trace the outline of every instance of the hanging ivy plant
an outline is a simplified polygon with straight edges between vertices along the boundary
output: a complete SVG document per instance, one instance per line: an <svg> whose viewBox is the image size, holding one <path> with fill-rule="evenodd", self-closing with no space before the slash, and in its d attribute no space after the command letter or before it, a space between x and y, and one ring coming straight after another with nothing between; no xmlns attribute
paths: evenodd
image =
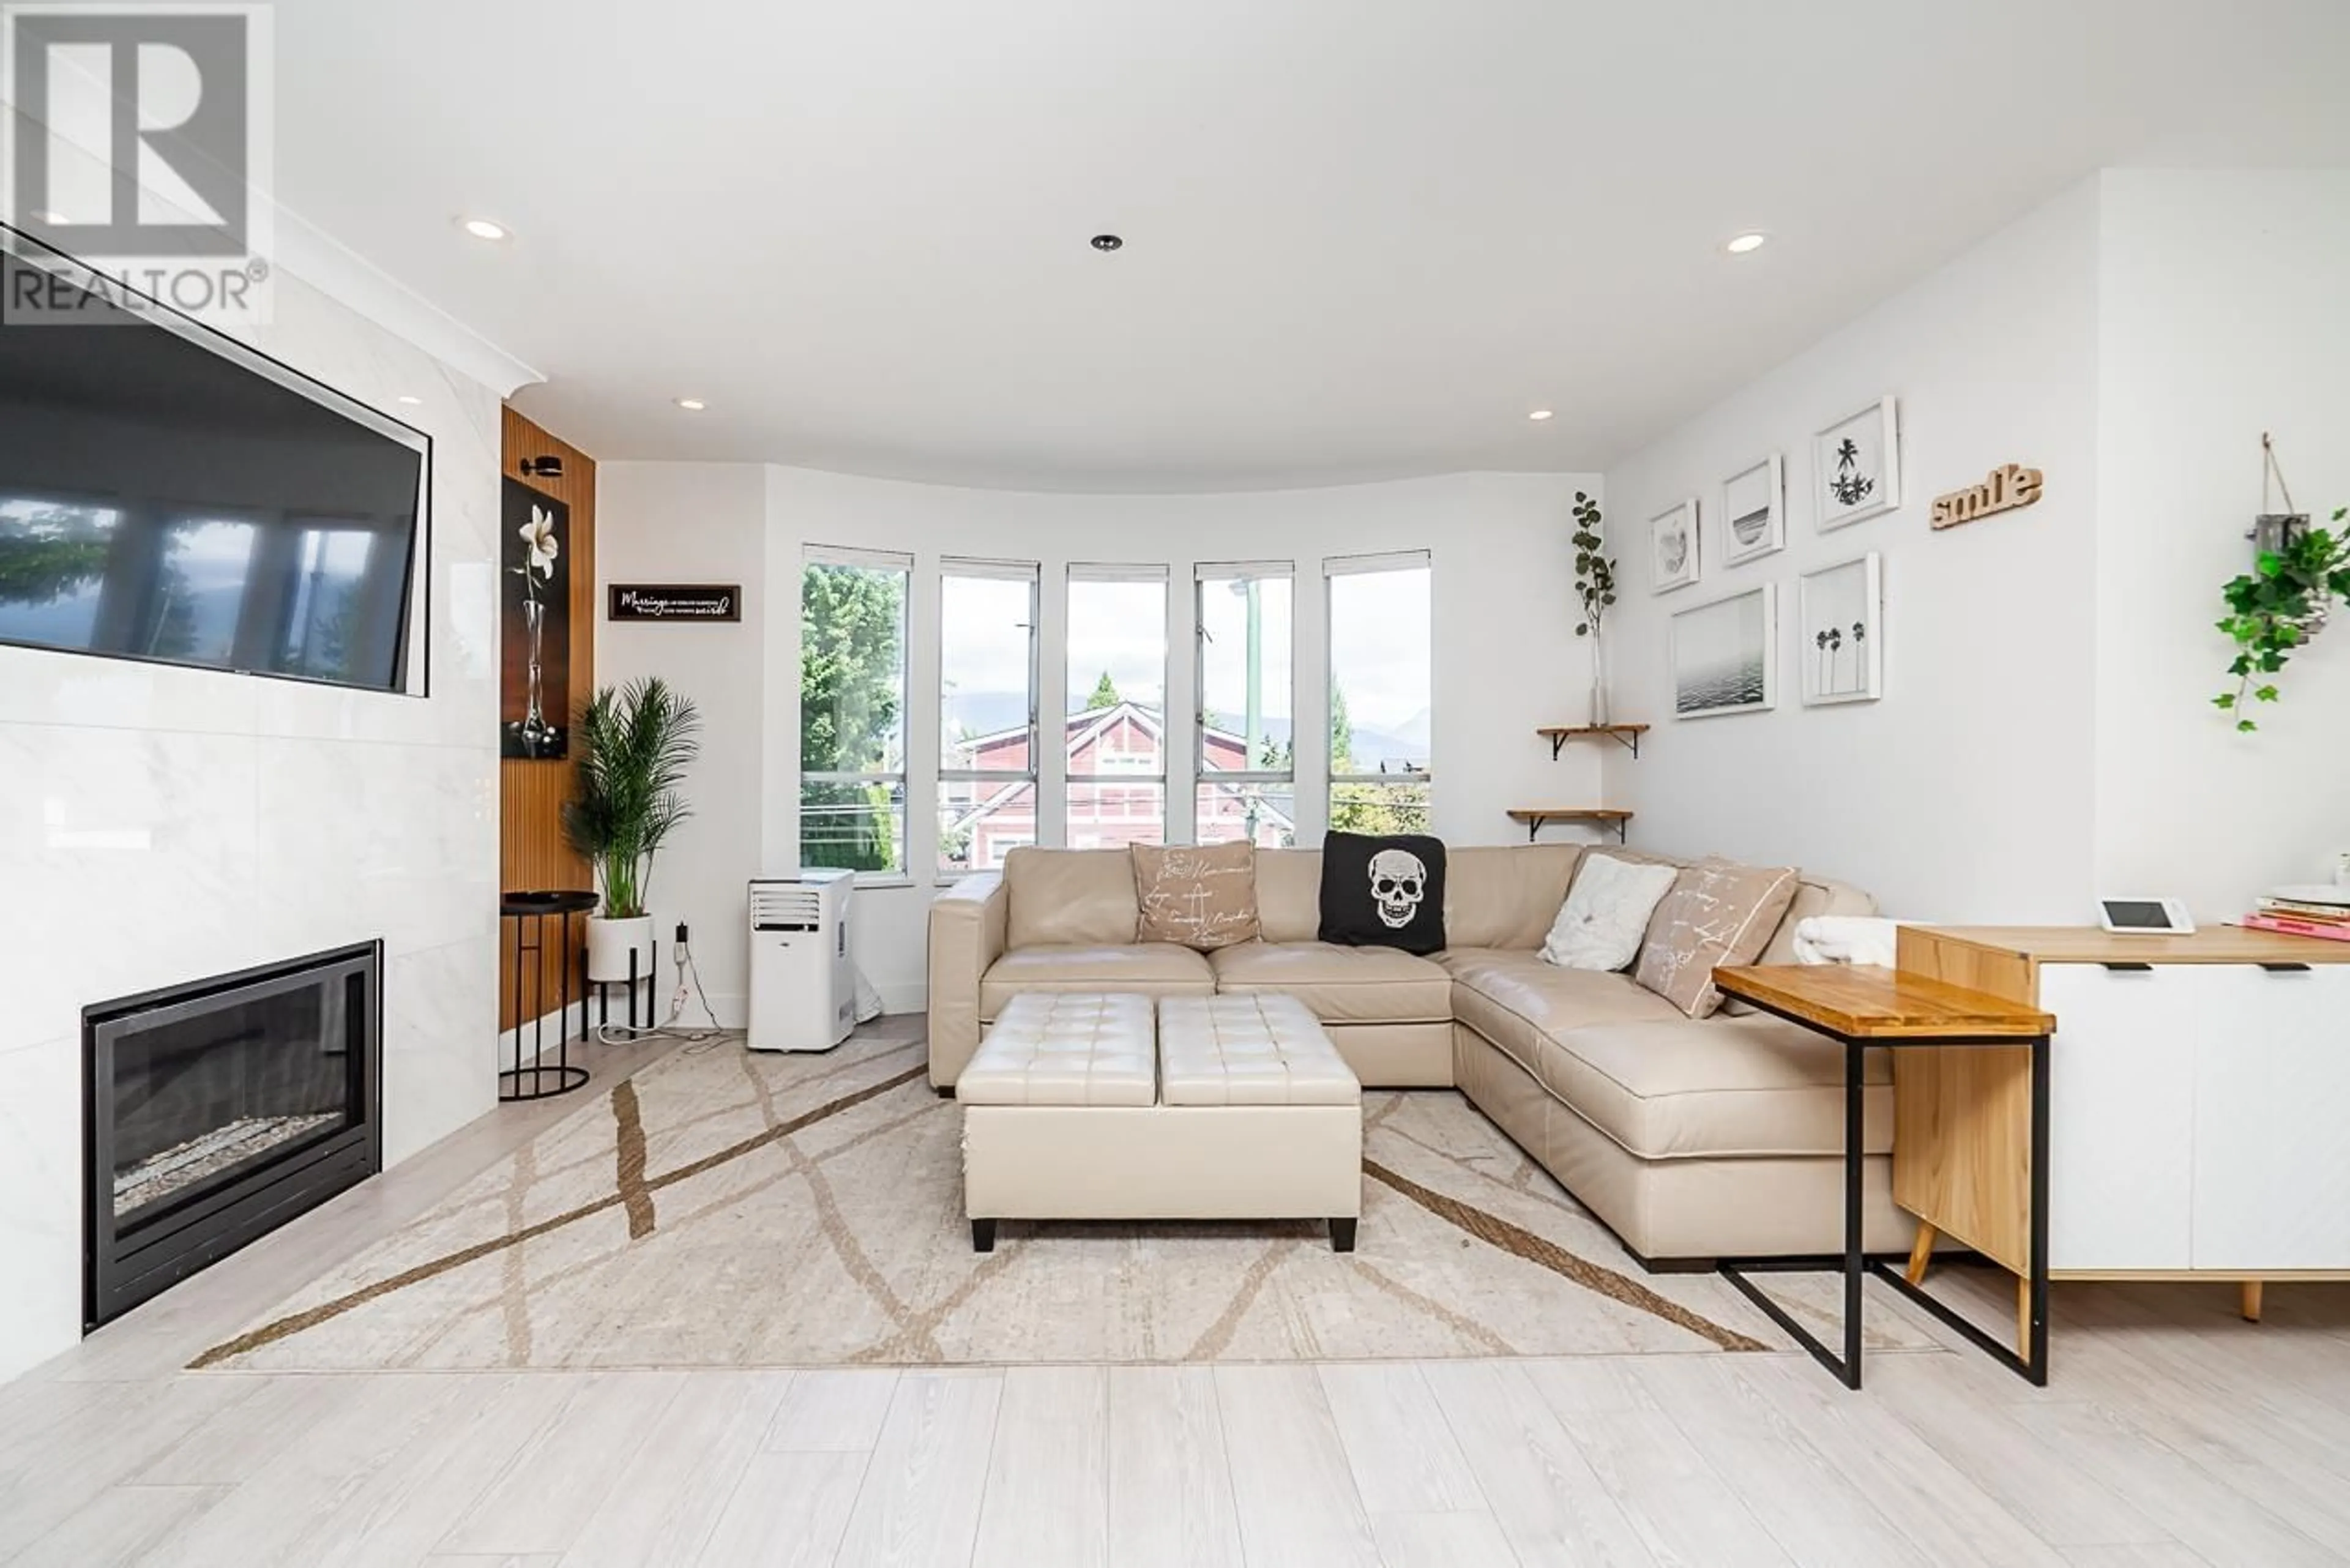
<svg viewBox="0 0 2350 1568"><path fill-rule="evenodd" d="M2282 670L2291 656L2324 626L2334 599L2350 600L2350 538L2324 529L2307 529L2277 550L2261 552L2251 573L2237 576L2221 589L2230 613L2215 625L2233 639L2239 651L2228 669L2239 686L2212 699L2215 706L2236 715L2236 730L2249 733L2259 727L2248 712L2254 704L2277 701L2280 691L2270 678ZM2350 513L2348 506L2334 512L2332 521L2338 526Z"/></svg>

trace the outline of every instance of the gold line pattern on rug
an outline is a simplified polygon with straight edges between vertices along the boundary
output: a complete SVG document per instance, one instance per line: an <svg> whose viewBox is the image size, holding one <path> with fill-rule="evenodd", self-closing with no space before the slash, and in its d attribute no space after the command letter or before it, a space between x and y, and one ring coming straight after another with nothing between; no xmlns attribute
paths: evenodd
<svg viewBox="0 0 2350 1568"><path fill-rule="evenodd" d="M634 1082L623 1079L608 1096L616 1124L616 1187L628 1216L629 1239L634 1241L652 1233L656 1226L656 1212L652 1196L646 1184L647 1147L640 1106Z"/></svg>
<svg viewBox="0 0 2350 1568"><path fill-rule="evenodd" d="M1363 1162L1366 1173L1472 1236L1551 1271L1588 1290L1679 1325L1727 1350L1754 1352L1770 1349L1764 1344L1714 1323L1659 1294L1625 1275L1584 1260L1546 1239L1490 1213L1432 1190L1367 1158Z"/></svg>
<svg viewBox="0 0 2350 1568"><path fill-rule="evenodd" d="M416 1266L327 1303L273 1321L205 1351L188 1365L190 1370L200 1370L331 1320L390 1293L440 1275L621 1205L624 1198L619 1193L580 1206L504 1236L490 1239ZM837 1099L683 1167L648 1180L645 1187L651 1192L714 1168L926 1075L927 1066L917 1065L885 1080Z"/></svg>

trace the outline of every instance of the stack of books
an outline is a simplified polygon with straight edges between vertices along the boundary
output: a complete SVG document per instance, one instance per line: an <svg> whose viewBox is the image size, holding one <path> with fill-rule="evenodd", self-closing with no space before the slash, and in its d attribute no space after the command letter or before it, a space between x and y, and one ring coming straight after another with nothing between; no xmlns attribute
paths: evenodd
<svg viewBox="0 0 2350 1568"><path fill-rule="evenodd" d="M2242 919L2246 928L2350 942L2350 889L2312 886L2284 888L2258 901L2258 908Z"/></svg>

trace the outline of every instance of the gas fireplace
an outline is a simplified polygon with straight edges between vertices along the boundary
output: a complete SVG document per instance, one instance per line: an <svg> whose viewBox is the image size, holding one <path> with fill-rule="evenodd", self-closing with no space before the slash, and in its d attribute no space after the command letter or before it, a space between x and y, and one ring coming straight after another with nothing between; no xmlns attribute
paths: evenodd
<svg viewBox="0 0 2350 1568"><path fill-rule="evenodd" d="M381 942L373 942L97 1005L85 1010L85 1330L101 1324L380 1169Z"/></svg>

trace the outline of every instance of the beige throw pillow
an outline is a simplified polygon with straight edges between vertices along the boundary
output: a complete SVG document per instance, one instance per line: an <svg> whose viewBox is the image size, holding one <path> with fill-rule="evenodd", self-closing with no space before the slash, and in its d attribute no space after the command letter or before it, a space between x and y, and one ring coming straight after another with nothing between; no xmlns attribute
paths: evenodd
<svg viewBox="0 0 2350 1568"><path fill-rule="evenodd" d="M1139 904L1136 940L1170 942L1205 950L1259 939L1260 928L1253 844L1243 842L1218 846L1155 847L1138 844L1129 846Z"/></svg>
<svg viewBox="0 0 2350 1568"><path fill-rule="evenodd" d="M1659 907L1634 974L1639 984L1666 998L1692 1018L1709 1017L1723 1001L1711 978L1715 967L1751 964L1762 951L1794 898L1799 879L1795 868L1748 867L1711 857L1683 869Z"/></svg>

